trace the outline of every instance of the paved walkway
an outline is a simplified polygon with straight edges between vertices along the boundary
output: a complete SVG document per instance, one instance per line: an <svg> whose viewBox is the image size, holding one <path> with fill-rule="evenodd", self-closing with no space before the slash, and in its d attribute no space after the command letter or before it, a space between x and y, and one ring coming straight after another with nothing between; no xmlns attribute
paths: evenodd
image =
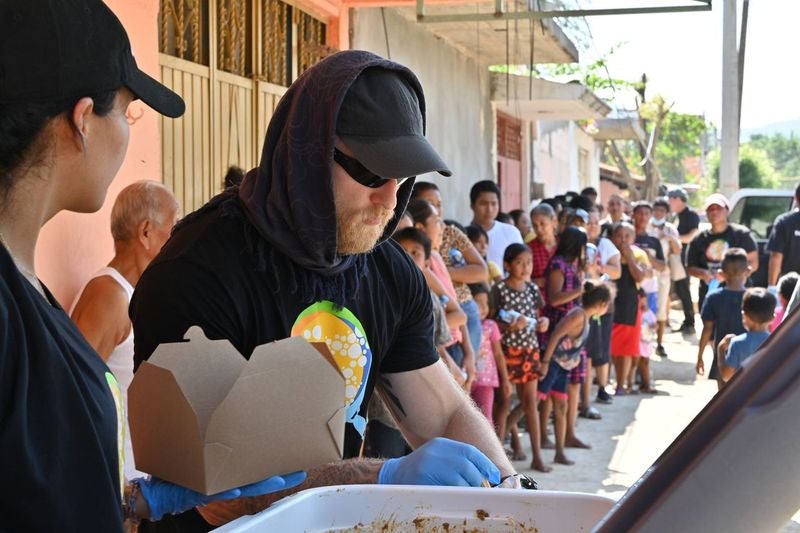
<svg viewBox="0 0 800 533"><path fill-rule="evenodd" d="M664 345L669 355L668 359L654 358L651 363L656 388L662 393L658 395L639 395L616 397L611 405L592 404L602 413L603 420L578 419L575 435L593 446L591 450L567 449L567 457L575 461L575 465L567 466L552 463L553 450L543 450L545 462L554 468L551 473L543 474L529 470L529 461L514 463L517 468L535 478L541 489L580 492L604 495L616 499L620 498L627 490L661 454L714 395L717 389L716 382L695 374L697 336L685 337L679 334L667 333ZM800 532L800 513L785 527L784 532ZM522 438L528 458L530 454L528 435L524 434ZM706 368L710 367L711 349L706 350ZM677 314L672 321L677 324Z"/></svg>

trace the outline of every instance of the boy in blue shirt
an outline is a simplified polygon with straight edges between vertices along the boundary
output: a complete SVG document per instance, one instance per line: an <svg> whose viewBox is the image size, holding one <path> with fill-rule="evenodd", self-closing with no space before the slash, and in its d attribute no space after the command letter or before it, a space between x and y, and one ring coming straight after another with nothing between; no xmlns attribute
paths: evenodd
<svg viewBox="0 0 800 533"><path fill-rule="evenodd" d="M717 353L720 373L723 380L727 382L744 361L753 355L769 335L769 328L774 316L776 301L775 297L764 288L750 288L745 291L742 301L742 320L746 333L738 335L728 334L719 345Z"/></svg>
<svg viewBox="0 0 800 533"><path fill-rule="evenodd" d="M716 275L726 284L721 288L710 290L703 303L701 311L701 318L703 322L703 328L698 347L696 370L701 376L705 371L703 357L706 346L713 340L712 346L714 355L708 377L716 380L720 389L724 384L719 372L716 354L718 345L726 335L731 334L737 335L745 332L740 311L742 300L745 290L745 284L750 273L750 269L746 252L740 248L729 248L724 254L721 266L721 272Z"/></svg>

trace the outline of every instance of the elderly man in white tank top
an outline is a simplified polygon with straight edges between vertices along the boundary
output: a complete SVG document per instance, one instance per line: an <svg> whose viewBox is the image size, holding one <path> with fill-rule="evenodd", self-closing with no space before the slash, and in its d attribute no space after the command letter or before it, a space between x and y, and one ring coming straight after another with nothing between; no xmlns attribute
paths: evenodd
<svg viewBox="0 0 800 533"><path fill-rule="evenodd" d="M117 379L123 395L123 402L127 406L127 389L133 378L133 330L128 314L128 309L133 290L143 271L159 252L167 240L179 214L179 206L172 193L160 183L148 180L140 180L124 188L117 197L111 213L111 231L115 247L115 255L108 265L94 274L80 293L71 313L72 318L89 343L106 363ZM125 457L124 461L126 478L130 479L143 475L135 470L129 432L126 426L124 449Z"/></svg>

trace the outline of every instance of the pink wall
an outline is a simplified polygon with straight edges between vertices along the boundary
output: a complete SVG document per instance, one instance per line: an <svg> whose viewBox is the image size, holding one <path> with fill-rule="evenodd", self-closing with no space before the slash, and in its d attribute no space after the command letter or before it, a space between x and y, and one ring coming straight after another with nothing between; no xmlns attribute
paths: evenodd
<svg viewBox="0 0 800 533"><path fill-rule="evenodd" d="M129 116L136 117L141 116L131 127L131 137L126 159L110 188L104 205L99 212L90 215L61 212L43 228L38 244L36 259L37 273L65 308L69 307L83 284L93 272L106 264L113 255L113 242L110 235L109 224L110 209L119 191L127 185L139 179L152 179L161 180L161 148L158 115L143 103L136 101L129 107ZM120 19L127 30L139 68L159 80L157 17L160 0L105 0Z"/></svg>

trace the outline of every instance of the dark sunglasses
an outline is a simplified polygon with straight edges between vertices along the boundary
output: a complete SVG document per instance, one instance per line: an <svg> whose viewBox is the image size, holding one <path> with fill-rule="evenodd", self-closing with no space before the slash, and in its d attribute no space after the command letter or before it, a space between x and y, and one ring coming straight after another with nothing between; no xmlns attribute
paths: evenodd
<svg viewBox="0 0 800 533"><path fill-rule="evenodd" d="M379 188L393 180L381 177L373 173L361 164L358 160L347 155L334 147L334 161L342 167L355 181L364 186L371 188ZM399 187L407 178L396 180Z"/></svg>

